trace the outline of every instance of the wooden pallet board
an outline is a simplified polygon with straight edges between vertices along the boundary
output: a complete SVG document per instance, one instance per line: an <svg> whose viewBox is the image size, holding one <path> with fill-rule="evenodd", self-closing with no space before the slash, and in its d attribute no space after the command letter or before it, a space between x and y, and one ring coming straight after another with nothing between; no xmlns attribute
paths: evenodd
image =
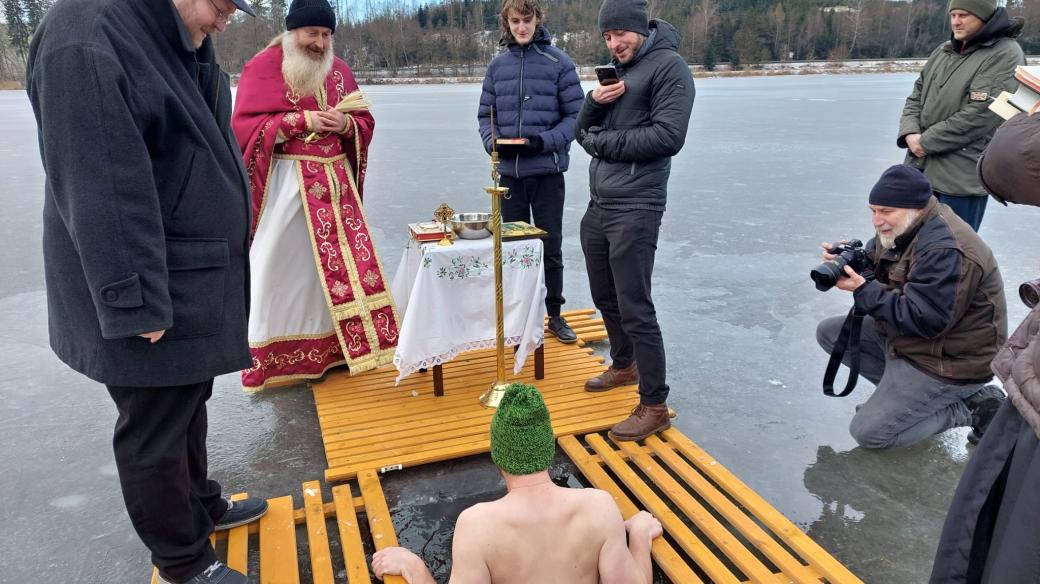
<svg viewBox="0 0 1040 584"><path fill-rule="evenodd" d="M384 367L355 376L344 373L331 375L323 382L312 385L328 466L324 477L331 482L349 480L365 469L395 469L460 458L489 451L488 427L494 410L481 407L478 398L495 378L495 350L481 350L463 354L443 366L445 396L435 397L430 372L413 374L394 387L396 368ZM536 381L531 358L518 376L509 375L508 379L534 384L542 392L552 417L555 431L559 436L603 430L625 418L638 402L637 387L633 385L595 394L584 391L584 382L605 370L602 358L595 356L585 344L606 335L600 320L594 318L591 309L563 313L581 337L577 344L566 345L547 335L545 343L545 378ZM507 351L505 367L512 372L512 354Z"/></svg>
<svg viewBox="0 0 1040 584"><path fill-rule="evenodd" d="M336 572L345 571L347 584L369 584L373 581L365 551L365 543L371 549L378 550L399 545L377 473L370 469L360 473L356 482L336 486L332 490L333 502L323 502L321 484L317 481L303 483L301 490L303 507L294 510L292 496L269 499L269 510L259 521L215 534L210 538L220 558L230 567L249 576L250 580L262 584L334 584ZM337 540L342 553L342 561L334 563L331 548ZM358 520L358 513L363 513L368 522L367 541ZM404 584L404 578L388 576L382 581L387 584ZM309 576L301 578L300 565L310 566ZM249 573L250 557L256 560L251 564L258 567L258 573ZM153 569L151 584L159 584L157 571ZM245 494L237 494L232 500L244 498ZM337 529L327 529L331 522ZM361 496L352 495L356 489Z"/></svg>
<svg viewBox="0 0 1040 584"><path fill-rule="evenodd" d="M672 582L693 583L704 582L734 584L749 582L816 584L862 584L860 580L774 508L677 429L673 428L640 443L612 441L599 434L559 437L559 445L591 484L610 493L627 519L641 509L650 510L662 523L668 537L655 540L652 550L654 561Z"/></svg>

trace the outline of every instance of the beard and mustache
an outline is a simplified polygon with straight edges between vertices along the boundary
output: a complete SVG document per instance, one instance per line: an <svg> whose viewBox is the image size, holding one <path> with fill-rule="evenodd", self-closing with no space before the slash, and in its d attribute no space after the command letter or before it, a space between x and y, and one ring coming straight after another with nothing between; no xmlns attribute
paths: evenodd
<svg viewBox="0 0 1040 584"><path fill-rule="evenodd" d="M281 44L283 49L282 72L285 81L289 88L302 96L315 94L324 86L325 80L331 70L333 59L333 52L331 46L327 47L323 53L318 53L307 47L300 47L295 34L288 32L282 35Z"/></svg>
<svg viewBox="0 0 1040 584"><path fill-rule="evenodd" d="M906 213L902 222L898 225L888 225L892 230L892 236L882 236L878 230L877 235L883 249L889 249L893 247L895 243L895 239L907 231L918 217L921 215L921 210L913 210Z"/></svg>

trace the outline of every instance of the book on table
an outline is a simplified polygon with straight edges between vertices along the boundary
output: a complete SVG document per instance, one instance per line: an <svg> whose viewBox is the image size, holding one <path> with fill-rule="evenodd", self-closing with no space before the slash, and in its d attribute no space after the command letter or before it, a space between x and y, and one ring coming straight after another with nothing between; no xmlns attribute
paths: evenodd
<svg viewBox="0 0 1040 584"><path fill-rule="evenodd" d="M425 221L427 222L410 223L408 224L410 236L417 241L435 241L443 239L445 237L452 239L454 235L450 228L438 221Z"/></svg>
<svg viewBox="0 0 1040 584"><path fill-rule="evenodd" d="M526 222L519 221L513 222L502 222L502 240L509 240L539 238L543 238L547 236L547 232Z"/></svg>

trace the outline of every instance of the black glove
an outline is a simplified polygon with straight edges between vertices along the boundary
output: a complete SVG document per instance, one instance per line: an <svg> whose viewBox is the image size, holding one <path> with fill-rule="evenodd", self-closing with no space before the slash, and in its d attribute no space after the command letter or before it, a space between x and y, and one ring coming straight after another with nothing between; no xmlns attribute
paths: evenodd
<svg viewBox="0 0 1040 584"><path fill-rule="evenodd" d="M523 156L534 156L542 153L542 150L544 146L544 140L539 136L536 135L527 137L528 143L520 148L523 148L519 153Z"/></svg>

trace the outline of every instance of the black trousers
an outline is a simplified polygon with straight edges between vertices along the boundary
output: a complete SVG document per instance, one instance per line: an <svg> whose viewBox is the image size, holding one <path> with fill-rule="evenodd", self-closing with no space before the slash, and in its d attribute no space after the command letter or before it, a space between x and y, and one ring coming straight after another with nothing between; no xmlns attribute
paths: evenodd
<svg viewBox="0 0 1040 584"><path fill-rule="evenodd" d="M141 540L152 553L152 561L165 577L178 582L187 581L218 559L208 540L215 524L227 510L219 483L208 479L206 446L207 426L206 402L211 395L213 383L211 379L194 385L153 388L106 386L118 410L113 443L120 483L128 514Z"/></svg>
<svg viewBox="0 0 1040 584"><path fill-rule="evenodd" d="M563 174L558 173L519 179L501 176L501 185L510 188L507 198L502 199L502 211L503 221L526 221L546 231L548 235L543 241L543 262L547 292L545 302L548 316L558 316L564 303L563 287L562 229L565 193L565 180Z"/></svg>
<svg viewBox="0 0 1040 584"><path fill-rule="evenodd" d="M611 357L615 367L624 368L634 361L638 363L640 400L644 405L664 404L670 391L666 381L666 363L663 341L651 295L651 282L659 233L663 212L647 210L610 210L591 202L581 222L580 234L593 301L603 317L611 347Z"/></svg>

